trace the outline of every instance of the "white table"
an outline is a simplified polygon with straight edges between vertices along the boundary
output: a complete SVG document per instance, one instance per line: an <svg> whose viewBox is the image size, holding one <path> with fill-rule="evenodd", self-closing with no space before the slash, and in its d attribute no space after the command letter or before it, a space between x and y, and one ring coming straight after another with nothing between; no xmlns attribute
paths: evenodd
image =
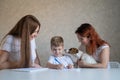
<svg viewBox="0 0 120 80"><path fill-rule="evenodd" d="M22 72L10 70L9 69L7 70L0 70L0 80L120 80L120 68L112 69L91 69L81 68L83 69L79 69L63 70L59 70L49 69L41 71L31 72Z"/></svg>

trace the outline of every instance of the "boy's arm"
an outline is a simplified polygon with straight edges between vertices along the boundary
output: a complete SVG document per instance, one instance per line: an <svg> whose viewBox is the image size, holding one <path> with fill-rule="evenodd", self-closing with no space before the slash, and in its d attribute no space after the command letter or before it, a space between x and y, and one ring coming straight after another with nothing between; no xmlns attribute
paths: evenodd
<svg viewBox="0 0 120 80"><path fill-rule="evenodd" d="M68 64L67 68L70 69L74 68L74 65L72 64Z"/></svg>
<svg viewBox="0 0 120 80"><path fill-rule="evenodd" d="M47 62L47 67L53 69L60 69L64 68L64 65L60 64L53 64L49 62Z"/></svg>

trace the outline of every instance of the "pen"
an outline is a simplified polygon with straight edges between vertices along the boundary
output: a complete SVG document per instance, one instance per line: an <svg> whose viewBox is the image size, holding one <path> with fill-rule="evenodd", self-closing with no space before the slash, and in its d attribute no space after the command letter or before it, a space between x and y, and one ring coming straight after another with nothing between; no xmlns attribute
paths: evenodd
<svg viewBox="0 0 120 80"><path fill-rule="evenodd" d="M60 65L61 63L56 59L55 57L55 61L59 63Z"/></svg>
<svg viewBox="0 0 120 80"><path fill-rule="evenodd" d="M58 61L55 57L55 61L59 63L60 64L62 64ZM64 66L64 69L66 69L68 68Z"/></svg>

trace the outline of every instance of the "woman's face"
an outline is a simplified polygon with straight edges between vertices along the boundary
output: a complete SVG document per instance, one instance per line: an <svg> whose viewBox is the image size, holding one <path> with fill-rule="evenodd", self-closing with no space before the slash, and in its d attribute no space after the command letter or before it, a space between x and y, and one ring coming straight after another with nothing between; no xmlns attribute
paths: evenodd
<svg viewBox="0 0 120 80"><path fill-rule="evenodd" d="M83 37L78 34L76 34L79 41L80 42L84 45L87 46L89 43L90 39L86 37Z"/></svg>
<svg viewBox="0 0 120 80"><path fill-rule="evenodd" d="M32 39L37 37L39 30L39 25L34 32L30 35L30 39L32 40Z"/></svg>

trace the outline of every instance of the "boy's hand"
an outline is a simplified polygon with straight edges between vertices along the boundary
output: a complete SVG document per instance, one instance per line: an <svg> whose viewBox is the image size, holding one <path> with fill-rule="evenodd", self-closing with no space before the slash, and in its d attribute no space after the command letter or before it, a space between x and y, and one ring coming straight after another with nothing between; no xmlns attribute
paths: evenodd
<svg viewBox="0 0 120 80"><path fill-rule="evenodd" d="M58 69L63 69L64 67L64 65L63 64L59 64L55 67Z"/></svg>
<svg viewBox="0 0 120 80"><path fill-rule="evenodd" d="M68 64L67 68L69 69L73 68L73 65L72 64Z"/></svg>

